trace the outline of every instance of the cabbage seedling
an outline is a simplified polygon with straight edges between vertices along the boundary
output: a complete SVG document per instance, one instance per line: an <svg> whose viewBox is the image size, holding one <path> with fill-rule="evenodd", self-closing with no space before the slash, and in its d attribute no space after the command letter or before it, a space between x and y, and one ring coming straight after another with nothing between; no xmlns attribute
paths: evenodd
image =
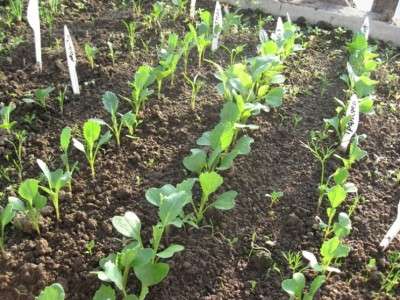
<svg viewBox="0 0 400 300"><path fill-rule="evenodd" d="M186 74L183 74L186 80L190 85L192 89L191 96L191 106L192 110L195 110L195 105L197 96L204 84L202 81L198 80L199 74L196 74L192 81Z"/></svg>
<svg viewBox="0 0 400 300"><path fill-rule="evenodd" d="M37 163L47 181L48 187L40 186L41 189L49 195L55 209L56 215L58 221L60 220L59 199L59 193L62 188L66 186L71 181L71 176L70 172L64 172L60 168L54 171L50 171L46 163L39 159L37 159Z"/></svg>
<svg viewBox="0 0 400 300"><path fill-rule="evenodd" d="M11 121L11 114L15 109L16 108L15 104L11 102L9 105L1 107L0 112L0 116L1 120L0 129L4 129L5 130L10 134L13 127L16 123L15 121Z"/></svg>
<svg viewBox="0 0 400 300"><path fill-rule="evenodd" d="M63 288L61 284L57 283L55 283L47 287L42 291L41 292L38 297L35 297L35 300L64 300L65 298L65 293Z"/></svg>
<svg viewBox="0 0 400 300"><path fill-rule="evenodd" d="M66 170L66 173L69 173L71 177L68 183L70 193L71 191L72 193L72 177L75 170L77 168L78 162L75 162L71 167L69 162L68 153L71 140L72 137L71 132L71 128L69 127L65 127L62 131L60 137L60 147L63 153L61 155L61 159L63 163Z"/></svg>
<svg viewBox="0 0 400 300"><path fill-rule="evenodd" d="M54 87L50 87L52 86L45 88L36 90L33 98L26 98L22 100L26 103L34 103L40 106L45 109L47 108L47 101L49 98L51 93L54 91Z"/></svg>
<svg viewBox="0 0 400 300"><path fill-rule="evenodd" d="M198 67L201 67L205 52L206 48L210 46L211 44L211 39L204 34L198 34L198 33L195 28L192 24L189 24L189 28L191 33L193 37L194 43L196 45L198 54Z"/></svg>
<svg viewBox="0 0 400 300"><path fill-rule="evenodd" d="M40 230L39 225L41 217L40 210L45 206L47 202L47 198L43 196L39 193L39 181L34 179L27 179L20 184L18 191L19 196L22 200L18 198L14 197L9 197L9 201L12 205L15 210L24 213L31 223L34 230L40 235Z"/></svg>
<svg viewBox="0 0 400 300"><path fill-rule="evenodd" d="M109 130L105 134L101 135L101 125L98 120L90 119L84 123L83 130L83 134L85 142L85 146L79 141L73 138L73 144L75 148L84 153L89 164L91 170L92 178L95 178L95 162L97 154L100 149L104 144L108 143L111 138L111 134Z"/></svg>
<svg viewBox="0 0 400 300"><path fill-rule="evenodd" d="M0 215L0 250L3 251L4 251L5 230L5 227L10 223L11 223L15 216L15 210L13 209L13 205L10 203L8 203L5 208L1 210Z"/></svg>
<svg viewBox="0 0 400 300"><path fill-rule="evenodd" d="M106 125L111 130L115 137L118 147L120 146L120 140L121 132L124 125L128 128L130 134L133 135L135 129L138 123L136 117L132 112L128 112L122 115L118 113L119 101L117 96L113 92L107 91L102 97L102 101L105 109L110 113L112 122L111 126L106 123L102 121L98 120L101 123Z"/></svg>
<svg viewBox="0 0 400 300"><path fill-rule="evenodd" d="M184 61L184 72L186 75L187 71L189 55L191 50L194 46L193 42L194 40L194 36L192 31L190 31L186 33L184 38L183 39L181 47L182 49L182 53Z"/></svg>
<svg viewBox="0 0 400 300"><path fill-rule="evenodd" d="M308 291L305 291L306 287L306 278L302 273L298 272L294 273L291 279L287 279L282 282L282 288L290 297L290 299L299 300L313 300L315 295L323 284L327 278L323 275L320 275L314 278L310 285Z"/></svg>
<svg viewBox="0 0 400 300"><path fill-rule="evenodd" d="M89 43L85 43L84 48L85 54L88 61L91 67L91 69L94 69L95 64L95 60L96 56L98 53L98 49L94 46Z"/></svg>
<svg viewBox="0 0 400 300"><path fill-rule="evenodd" d="M140 110L143 108L148 98L153 92L150 87L154 82L156 78L154 69L151 66L145 65L139 67L135 74L134 79L130 84L132 88L131 101L132 107L136 115L138 115Z"/></svg>

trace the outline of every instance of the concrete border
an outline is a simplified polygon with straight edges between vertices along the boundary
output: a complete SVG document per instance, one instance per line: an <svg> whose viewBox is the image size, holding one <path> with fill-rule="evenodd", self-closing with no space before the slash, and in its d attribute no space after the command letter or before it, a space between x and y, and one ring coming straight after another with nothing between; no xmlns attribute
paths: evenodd
<svg viewBox="0 0 400 300"><path fill-rule="evenodd" d="M277 0L220 0L223 2L242 8L255 10L257 9L270 14L278 16L285 16L288 11L293 20L295 20L301 17L305 18L308 23L315 24L322 21L330 24L334 26L339 26L344 27L353 31L358 31L363 23L365 16L370 16L370 37L374 39L380 40L394 44L396 46L400 46L400 27L378 20L378 15L361 11L350 7L344 7L326 4L311 5L307 6L287 3L283 3Z"/></svg>

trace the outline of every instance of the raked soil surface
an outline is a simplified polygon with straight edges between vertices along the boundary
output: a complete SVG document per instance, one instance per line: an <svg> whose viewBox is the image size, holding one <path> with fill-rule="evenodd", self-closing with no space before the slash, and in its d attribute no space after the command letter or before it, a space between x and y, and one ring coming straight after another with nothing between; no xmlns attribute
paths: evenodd
<svg viewBox="0 0 400 300"><path fill-rule="evenodd" d="M239 192L235 209L223 213L210 211L206 218L206 225L198 229L171 230L166 240L184 245L186 249L170 260L171 270L166 280L151 290L148 299L202 300L239 299L287 299L280 287L281 281L291 275L283 255L287 251L318 251L322 239L315 225L319 165L301 142L307 142L310 132L323 128L323 119L333 116L336 105L334 98L345 100L344 83L339 78L346 70L346 44L352 34L340 30L315 28L301 24L304 50L290 57L286 63L286 94L283 106L253 120L261 129L249 133L255 140L250 154L239 159L225 177L224 190L233 189ZM189 70L191 78L198 72L205 83L192 112L189 104L191 91L184 79L180 68L174 84L166 83L160 99L152 95L143 113L144 120L134 139L123 137L120 149L113 143L106 146L97 159L97 176L93 181L83 156L74 149L70 160L79 162L79 170L73 178L73 194L62 193L61 206L62 219L58 224L50 208L44 216L41 236L20 231L11 226L6 229L6 252L0 259L0 300L33 299L44 287L54 282L62 283L69 300L90 300L101 283L91 272L97 268L99 259L121 248L122 238L112 227L111 218L129 210L135 212L142 222L144 240L149 240L151 225L157 221L156 210L143 199L146 189L169 183L177 183L186 177L182 162L201 134L216 125L223 101L216 91L215 69L208 63L197 69L197 55L193 50ZM147 46L138 41L136 50L130 55L123 37L123 20L140 18L149 11L152 1L146 5L142 16L133 15L129 9L121 9L107 1L90 1L81 12L73 3L68 5L51 33L43 32L44 72L38 73L35 68L31 31L24 22L6 31L8 37L21 36L24 41L9 52L0 55L0 102L14 102L18 105L14 117L18 122L18 128L27 130L28 136L24 152L24 178L40 176L35 160L41 158L55 168L61 165L58 138L63 127L70 126L77 135L84 121L92 117L109 118L100 101L102 93L108 90L128 97L130 92L129 83L140 64L156 65L160 28L147 30L139 26L137 35ZM352 251L341 267L343 273L331 277L318 296L322 299L386 299L380 291L379 276L387 267L387 257L379 252L378 243L395 217L400 187L395 175L400 168L399 100L400 52L387 45L377 43L382 63L375 76L379 83L376 94L375 115L362 116L359 131L368 135L362 146L368 153L368 157L356 165L351 174L351 181L357 185L362 199L353 215L353 230L348 240ZM78 71L83 93L77 98L68 91L63 115L59 112L54 93L47 111L24 103L22 99L36 89L53 85L58 90L69 82L63 47L55 47L57 39L62 40L62 24L67 23L78 47ZM241 11L246 27L222 37L223 44L230 48L246 43L246 51L238 60L255 55L258 42L257 21L261 14ZM93 71L86 61L82 46L89 41L100 49ZM168 19L161 24L163 32L174 31L182 34L187 28L183 17L174 22ZM1 179L0 188L3 192L3 203L17 185L17 177L13 172L11 182ZM226 66L230 58L222 48L214 54L207 52L206 57ZM6 166L6 154L12 150L0 135L0 164ZM107 56L107 39L112 40L117 53L115 65ZM273 206L266 194L280 190L285 195ZM378 263L376 271L368 271L366 266L370 258L375 258ZM95 240L94 253L88 254L85 247L90 240ZM214 9L211 1L198 1L202 8ZM121 111L128 111L129 103L122 103ZM337 162L331 160L328 172L333 170ZM400 244L396 239L390 248L395 250ZM270 31L276 22L266 24ZM30 123L27 116L35 117Z"/></svg>

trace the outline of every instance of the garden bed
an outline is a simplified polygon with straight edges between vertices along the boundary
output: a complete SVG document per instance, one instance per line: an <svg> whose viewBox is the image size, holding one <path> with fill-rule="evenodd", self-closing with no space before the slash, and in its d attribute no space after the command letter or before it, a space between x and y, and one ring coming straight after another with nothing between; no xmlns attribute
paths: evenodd
<svg viewBox="0 0 400 300"><path fill-rule="evenodd" d="M344 100L346 86L339 76L346 72L346 46L353 33L333 28L326 29L300 24L304 48L285 60L286 92L282 106L253 119L259 130L246 132L255 139L250 154L237 159L233 168L224 173L224 189L238 191L235 208L225 212L210 210L199 230L186 225L183 229L171 228L163 242L183 244L185 249L170 260L170 273L164 281L151 289L147 299L283 299L287 297L281 287L282 279L292 277L283 253L306 250L318 253L322 234L315 228L320 170L317 162L301 142L307 142L311 131L323 128L323 119L332 117L335 112L335 98ZM153 93L142 113L143 122L138 128L133 139L123 135L120 149L113 140L100 151L96 163L96 178L92 178L84 156L74 148L69 160L79 162L79 169L74 176L72 196L66 189L61 195L61 221L57 222L51 208L44 213L40 238L35 232L27 233L10 226L6 230L5 254L0 258L0 299L33 299L44 287L58 281L65 289L66 299L81 300L91 299L101 283L92 271L97 270L100 259L121 248L122 236L112 228L111 217L134 211L142 222L142 238L147 241L151 238L151 226L157 222L157 210L144 199L146 190L169 183L176 184L189 176L181 163L203 132L217 125L224 98L216 91L215 66L205 62L198 69L195 51L189 58L189 78L199 74L204 85L198 96L194 111L190 106L191 88L186 82L179 66L174 85L165 82L160 99ZM110 1L93 1L80 8L73 4L65 4L64 14L58 17L52 33L43 31L43 73L36 71L32 33L26 22L13 24L11 28L5 27L7 49L0 55L0 102L18 104L12 117L27 134L23 155L23 178L36 178L41 174L35 159L43 159L54 169L62 165L60 159L59 136L62 129L69 125L77 135L86 120L94 117L109 120L101 102L103 93L110 90L119 95L130 96L130 83L139 65L157 65L160 32L176 32L182 36L187 30L185 17L180 16L175 23L170 17L163 20L161 26L148 29L139 24L137 30L138 41L132 55L127 47L123 20L142 21L151 10L152 1L146 2L140 16ZM321 290L320 299L367 299L388 297L381 290L380 276L388 270L387 255L379 251L379 242L395 217L399 191L400 169L399 92L400 52L389 45L374 41L382 63L374 76L379 82L376 90L375 115L361 117L359 133L369 135L361 147L368 152L368 157L354 165L350 175L362 198L352 217L353 229L346 241L352 250L341 266L342 273L331 276ZM256 55L258 40L257 20L264 19L269 33L275 28L275 19L257 12L241 11L243 25L228 35L221 34L221 43L230 49L246 44L244 54L238 56L237 62ZM69 82L64 49L57 45L57 39L62 40L62 27L65 23L76 40L81 95L75 96L68 90L63 113L59 110L55 95ZM49 86L56 88L46 110L22 101L30 92ZM9 196L16 196L18 176L12 169L9 181L1 177L0 187L4 205ZM84 42L90 42L99 49L93 71L86 60L83 48ZM229 55L221 48L214 53L206 51L206 57L225 67L229 64ZM9 166L5 156L13 150L0 135L0 166ZM113 65L108 55L107 41L112 41L117 59ZM275 204L265 195L275 191L283 191L283 197ZM198 1L200 7L213 11L214 3L210 1ZM327 173L331 174L340 162L332 158L329 163ZM372 270L366 266L374 257L378 265ZM131 105L120 100L121 111L127 111ZM138 283L132 279L129 289L137 289ZM23 42L12 47L16 37L22 38ZM396 249L400 244L395 239L390 250ZM86 245L94 240L94 247L90 252ZM399 290L394 288L392 295L399 297Z"/></svg>

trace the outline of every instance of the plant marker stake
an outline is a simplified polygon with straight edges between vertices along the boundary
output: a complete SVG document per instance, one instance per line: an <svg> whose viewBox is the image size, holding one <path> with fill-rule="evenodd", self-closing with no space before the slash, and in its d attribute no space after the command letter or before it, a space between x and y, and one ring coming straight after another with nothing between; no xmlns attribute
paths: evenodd
<svg viewBox="0 0 400 300"><path fill-rule="evenodd" d="M286 13L287 21L287 22L291 24L292 22L289 12Z"/></svg>
<svg viewBox="0 0 400 300"><path fill-rule="evenodd" d="M386 250L390 243L396 236L399 233L400 229L400 201L397 208L397 216L394 222L389 229L385 235L379 246L380 246L382 250Z"/></svg>
<svg viewBox="0 0 400 300"><path fill-rule="evenodd" d="M65 45L67 60L68 67L71 81L72 88L75 95L79 95L80 93L79 83L77 74L76 69L76 58L75 51L72 39L68 29L66 25L64 25L64 31Z"/></svg>
<svg viewBox="0 0 400 300"><path fill-rule="evenodd" d="M190 7L190 18L193 19L195 18L196 6L196 0L191 0Z"/></svg>
<svg viewBox="0 0 400 300"><path fill-rule="evenodd" d="M351 119L348 121L346 130L344 135L342 138L341 144L340 146L341 150L346 151L352 137L356 132L358 128L359 120L359 100L357 96L352 94L349 105L346 112L346 116L351 116Z"/></svg>
<svg viewBox="0 0 400 300"><path fill-rule="evenodd" d="M361 30L360 28L361 33L363 33L366 39L367 40L368 40L370 31L370 21L368 16L366 16L362 25Z"/></svg>
<svg viewBox="0 0 400 300"><path fill-rule="evenodd" d="M30 0L28 4L27 13L27 19L29 24L33 31L34 35L35 48L36 62L39 67L40 73L42 70L42 64L41 43L40 21L39 8L39 4L38 0Z"/></svg>
<svg viewBox="0 0 400 300"><path fill-rule="evenodd" d="M282 19L280 16L277 21L276 29L275 31L275 35L278 41L279 40L283 40L284 32L284 28L283 24Z"/></svg>
<svg viewBox="0 0 400 300"><path fill-rule="evenodd" d="M213 36L212 45L211 49L213 52L217 50L218 48L219 37L222 29L223 23L221 6L219 1L217 1L216 4L214 13L213 28Z"/></svg>

